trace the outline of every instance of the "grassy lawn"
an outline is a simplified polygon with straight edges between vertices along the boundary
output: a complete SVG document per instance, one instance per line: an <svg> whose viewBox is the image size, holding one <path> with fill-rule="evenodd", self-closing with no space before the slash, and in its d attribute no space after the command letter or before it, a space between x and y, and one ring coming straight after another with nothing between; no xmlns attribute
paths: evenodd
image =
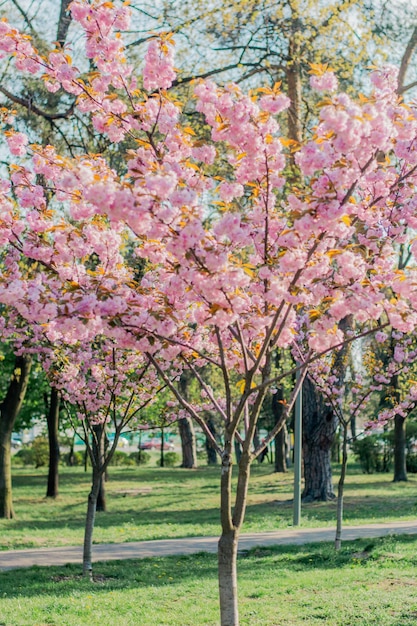
<svg viewBox="0 0 417 626"><path fill-rule="evenodd" d="M219 533L218 493L219 468L202 467L195 471L154 467L126 468L112 467L107 485L108 499L108 512L97 515L94 539L96 543L133 541L160 538L214 535ZM10 521L0 520L0 549L80 544L82 540L87 497L90 485L90 476L80 468L61 468L60 495L56 501L45 499L46 470L13 468L13 484L16 519ZM345 523L351 525L372 522L415 519L417 512L417 476L411 475L408 483L393 484L391 474L364 475L355 466L351 466L346 488ZM288 527L292 524L292 474L274 474L270 465L255 465L253 469L246 520L243 532L265 531ZM302 526L307 527L335 525L336 502L306 504L302 510Z"/></svg>
<svg viewBox="0 0 417 626"><path fill-rule="evenodd" d="M256 549L240 557L238 561L241 626L291 626L325 624L329 626L412 626L417 620L417 538L404 536L347 542L337 555L330 544ZM0 626L109 626L113 624L132 626L214 626L219 623L215 555L202 554L186 557L171 557L95 564L96 581L92 584L79 578L79 566L69 566L62 568L34 568L0 573Z"/></svg>

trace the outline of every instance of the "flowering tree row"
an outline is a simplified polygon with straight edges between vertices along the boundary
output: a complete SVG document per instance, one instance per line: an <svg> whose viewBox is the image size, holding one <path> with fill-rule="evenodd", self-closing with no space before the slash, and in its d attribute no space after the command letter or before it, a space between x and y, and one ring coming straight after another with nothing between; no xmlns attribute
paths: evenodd
<svg viewBox="0 0 417 626"><path fill-rule="evenodd" d="M94 127L124 151L126 169L121 174L110 167L104 155L80 155L72 159L56 153L53 146L31 144L28 136L16 130L8 112L4 113L4 132L12 154L19 159L2 185L0 239L4 247L4 268L0 284L0 301L17 311L35 333L37 346L47 342L81 348L90 341L92 362L98 335L139 356L143 367L149 367L172 392L179 407L199 423L221 456L221 538L219 544L219 577L222 626L238 625L236 566L237 542L244 518L251 463L263 449L252 449L258 418L268 390L280 381L272 369L275 349L292 351L297 339L309 346L299 366L303 371L321 355L388 325L405 334L416 327L416 287L413 270L396 270L396 249L407 242L409 229L416 228L417 122L415 111L398 100L394 67L375 72L369 76L373 91L357 100L337 91L337 78L323 67L315 67L310 86L324 93L311 139L301 146L287 140L277 118L290 102L277 85L245 93L234 83L221 88L209 80L196 83L194 109L211 135L207 140L186 123L183 107L168 91L175 77L172 38L168 35L150 42L141 76L135 77L125 57L120 29L128 28L129 8L109 2L76 0L69 5L73 18L85 32L85 53L94 71L80 73L66 50L58 49L43 57L29 40L6 22L0 23L0 50L15 57L16 69L39 77L51 91L62 89L75 96L77 109L91 117ZM201 388L202 403L188 401L174 381L184 367L192 373ZM223 446L214 440L204 418L208 408L224 421L225 438ZM231 492L232 453L235 437L243 444L235 495ZM223 384L222 392L212 390L206 375L208 364L219 371ZM129 254L146 265L142 277L135 276ZM353 315L356 325L343 332L341 320ZM297 386L282 415L285 420L297 393ZM299 173L295 180L289 163L295 163ZM263 446L276 434L282 422L270 434Z"/></svg>

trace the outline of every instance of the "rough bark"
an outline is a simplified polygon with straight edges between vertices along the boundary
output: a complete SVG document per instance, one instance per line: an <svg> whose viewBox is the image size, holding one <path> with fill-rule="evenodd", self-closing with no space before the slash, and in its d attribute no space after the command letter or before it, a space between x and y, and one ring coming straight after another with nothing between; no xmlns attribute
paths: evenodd
<svg viewBox="0 0 417 626"><path fill-rule="evenodd" d="M288 471L287 463L288 445L288 433L287 428L285 423L276 436L274 442L275 455L274 468L275 472L284 473Z"/></svg>
<svg viewBox="0 0 417 626"><path fill-rule="evenodd" d="M58 41L62 47L65 43L71 21L71 14L68 10L68 7L71 1L72 0L61 0L60 14L58 23L57 34L57 43Z"/></svg>
<svg viewBox="0 0 417 626"><path fill-rule="evenodd" d="M407 481L406 458L406 418L397 414L394 419L394 473L393 482L400 482Z"/></svg>
<svg viewBox="0 0 417 626"><path fill-rule="evenodd" d="M196 441L194 428L192 420L190 417L186 416L178 421L179 429L179 433L181 438L182 458L182 462L181 467L191 469L195 469L197 466L197 462Z"/></svg>
<svg viewBox="0 0 417 626"><path fill-rule="evenodd" d="M305 484L302 498L304 502L317 501L327 501L335 498L332 482L331 457L331 452L336 426L336 418L332 409L328 406L312 381L306 376L303 389L303 451Z"/></svg>
<svg viewBox="0 0 417 626"><path fill-rule="evenodd" d="M215 448L207 436L206 439L205 446L206 448L208 465L217 465L217 454ZM216 433L217 435L215 424L213 419L209 417L207 420L207 426L211 433L216 437Z"/></svg>
<svg viewBox="0 0 417 626"><path fill-rule="evenodd" d="M275 457L275 462L274 466L275 472L287 472L288 437L288 434L285 422L283 426L274 439ZM276 392L272 397L272 401L271 406L275 424L281 422L283 411L283 388L278 388Z"/></svg>
<svg viewBox="0 0 417 626"><path fill-rule="evenodd" d="M106 499L104 474L102 471L102 467L104 462L105 446L105 430L102 424L93 426L92 452L95 460L93 465L97 468L93 470L93 484L94 482L94 473L96 472L100 475L98 489L96 495L96 511L101 512L106 512Z"/></svg>
<svg viewBox="0 0 417 626"><path fill-rule="evenodd" d="M0 405L0 518L10 519L14 517L12 498L11 459L11 436L15 422L23 403L29 380L31 365L31 356L23 355L15 357L14 369L10 381L4 400Z"/></svg>
<svg viewBox="0 0 417 626"><path fill-rule="evenodd" d="M48 477L46 497L56 498L58 496L59 488L59 471L58 473L60 453L58 437L59 417L60 397L58 391L52 387L51 391L47 414L48 441L49 445L49 462Z"/></svg>
<svg viewBox="0 0 417 626"><path fill-rule="evenodd" d="M181 467L189 469L195 469L197 466L197 460L196 441L194 428L192 420L190 417L186 416L178 421L179 431L181 440L182 456L182 462ZM181 392L184 398L188 400L189 396L188 391L190 380L190 374L188 371L182 373L179 384Z"/></svg>

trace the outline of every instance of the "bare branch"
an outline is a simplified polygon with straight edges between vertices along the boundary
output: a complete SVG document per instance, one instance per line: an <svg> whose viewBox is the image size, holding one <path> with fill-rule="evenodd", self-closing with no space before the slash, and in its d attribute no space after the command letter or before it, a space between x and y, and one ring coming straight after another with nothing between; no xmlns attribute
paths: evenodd
<svg viewBox="0 0 417 626"><path fill-rule="evenodd" d="M61 113L49 113L43 110L38 107L33 103L31 98L23 98L15 95L10 92L4 87L0 86L0 92L4 94L7 98L16 104L25 107L29 111L34 113L40 116L49 121L53 121L59 119L66 119L70 117L74 112L75 104L73 103L65 112Z"/></svg>
<svg viewBox="0 0 417 626"><path fill-rule="evenodd" d="M24 19L31 33L35 36L36 32L32 24L31 20L27 14L16 0L12 0L12 2L20 13Z"/></svg>
<svg viewBox="0 0 417 626"><path fill-rule="evenodd" d="M401 94L404 90L403 87L406 73L412 58L417 46L417 25L413 31L402 58L399 71L398 78L398 86L397 93Z"/></svg>
<svg viewBox="0 0 417 626"><path fill-rule="evenodd" d="M149 353L147 353L147 357L154 366L156 370L182 406L199 425L202 429L218 453L221 458L223 452L221 448L205 422L198 414L189 403L185 400L171 380L168 377L154 357Z"/></svg>

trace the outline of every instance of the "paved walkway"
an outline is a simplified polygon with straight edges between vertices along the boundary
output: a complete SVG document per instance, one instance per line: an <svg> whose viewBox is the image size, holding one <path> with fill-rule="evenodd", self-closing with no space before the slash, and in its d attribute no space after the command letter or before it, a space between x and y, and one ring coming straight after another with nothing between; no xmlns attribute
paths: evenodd
<svg viewBox="0 0 417 626"><path fill-rule="evenodd" d="M201 552L216 552L218 537L197 537L195 538L172 539L136 542L105 544L97 544L93 546L93 562L162 556L191 554ZM8 551L0 551L0 571L33 566L64 565L68 563L80 563L82 559L82 546L63 547ZM239 550L245 550L258 546L301 544L313 542L333 541L335 533L334 527L311 529L290 529L277 531L248 534L242 534L239 543ZM347 526L343 529L342 540L379 537L392 534L417 534L417 522L405 522L382 523L360 526Z"/></svg>

